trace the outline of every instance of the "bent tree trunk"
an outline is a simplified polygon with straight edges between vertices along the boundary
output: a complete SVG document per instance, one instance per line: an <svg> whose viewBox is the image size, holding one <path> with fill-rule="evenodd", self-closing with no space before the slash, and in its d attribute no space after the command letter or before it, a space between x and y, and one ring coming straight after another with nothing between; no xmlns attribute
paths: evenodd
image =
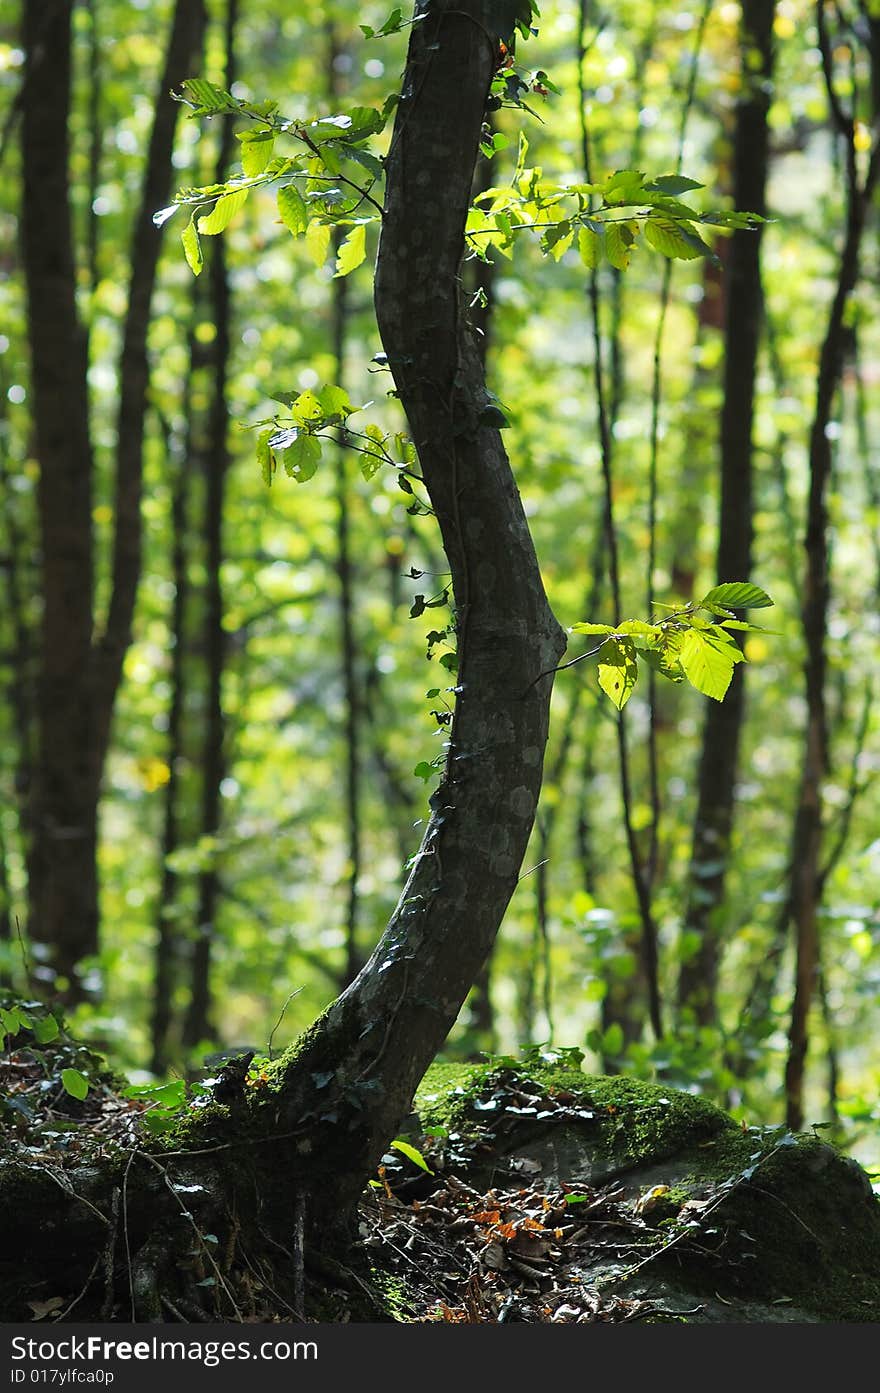
<svg viewBox="0 0 880 1393"><path fill-rule="evenodd" d="M416 1085L443 1042L490 950L514 889L532 826L541 783L552 677L566 642L547 602L520 498L500 436L482 417L487 401L479 358L461 309L459 278L464 226L485 104L502 35L492 28L493 5L484 0L433 1L412 35L398 114L387 164L386 208L376 276L376 306L382 338L409 423L450 563L458 621L458 683L446 768L431 801L432 815L398 904L369 962L346 990L275 1066L263 1088L249 1088L230 1104L192 1112L169 1143L109 1162L96 1189L95 1172L73 1176L65 1193L47 1176L31 1212L43 1213L39 1251L43 1281L60 1266L67 1283L88 1279L95 1256L114 1244L121 1302L104 1304L128 1319L130 1273L131 1311L140 1319L158 1319L164 1310L191 1312L196 1301L211 1299L217 1315L237 1314L229 1254L246 1251L249 1236L298 1305L295 1261L282 1258L304 1223L322 1242L349 1229L357 1198L411 1103ZM180 1255L193 1247L193 1228L214 1238L214 1248L197 1238L209 1263L219 1251L228 1258L209 1299L196 1285L192 1261ZM0 1185L0 1220L12 1232L7 1251L15 1254L26 1218L9 1187ZM177 1186L186 1181L188 1221L182 1224ZM8 1274L19 1303L24 1282ZM122 1193L126 1224L116 1223Z"/></svg>
<svg viewBox="0 0 880 1393"><path fill-rule="evenodd" d="M492 30L492 5L474 0L453 6L434 1L412 34L402 93L386 168L386 205L375 280L375 303L382 340L411 431L451 568L456 609L459 665L455 709L443 779L431 799L432 814L398 905L368 964L292 1054L284 1086L283 1126L294 1125L303 1104L333 1116L338 1167L331 1183L331 1212L352 1206L374 1161L406 1112L420 1077L442 1044L491 948L516 882L535 815L548 727L550 676L565 648L564 636L548 605L524 513L500 434L483 420L488 403L479 354L462 311L459 276L464 229L487 94L497 59L499 33ZM330 1107L311 1081L334 1073ZM357 1132L340 1145L345 1118Z"/></svg>

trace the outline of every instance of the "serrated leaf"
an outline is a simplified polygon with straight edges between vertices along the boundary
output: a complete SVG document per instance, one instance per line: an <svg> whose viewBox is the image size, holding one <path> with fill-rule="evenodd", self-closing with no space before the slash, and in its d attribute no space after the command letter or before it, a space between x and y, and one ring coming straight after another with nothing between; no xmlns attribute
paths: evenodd
<svg viewBox="0 0 880 1393"><path fill-rule="evenodd" d="M322 267L326 261L330 244L331 230L330 226L313 220L309 224L305 234L306 246L313 263L318 267Z"/></svg>
<svg viewBox="0 0 880 1393"><path fill-rule="evenodd" d="M241 143L241 158L243 173L250 178L258 176L265 170L273 155L275 136L271 130L247 131L237 133L237 137Z"/></svg>
<svg viewBox="0 0 880 1393"><path fill-rule="evenodd" d="M696 629L690 629L683 635L678 655L683 670L689 682L702 694L719 701L723 699L731 680L736 659L733 655L739 651L733 643L724 643L714 637Z"/></svg>
<svg viewBox="0 0 880 1393"><path fill-rule="evenodd" d="M616 628L615 632L627 636L632 639L635 647L640 650L655 648L663 641L663 630L657 625L653 625L637 619L622 621Z"/></svg>
<svg viewBox="0 0 880 1393"><path fill-rule="evenodd" d="M774 603L765 591L752 583L744 582L731 582L714 587L703 597L698 607L712 608L720 606L730 609L743 609L772 607Z"/></svg>
<svg viewBox="0 0 880 1393"><path fill-rule="evenodd" d="M626 270L630 261L637 231L637 223L630 221L608 223L605 228L605 250L607 258L610 264L619 270Z"/></svg>
<svg viewBox="0 0 880 1393"><path fill-rule="evenodd" d="M710 248L688 224L677 222L671 218L660 215L653 214L645 220L645 236L648 243L665 256L671 259L691 260L711 254Z"/></svg>
<svg viewBox="0 0 880 1393"><path fill-rule="evenodd" d="M264 483L270 487L275 469L275 461L272 449L269 443L272 432L271 428L267 428L258 435L256 446L256 456Z"/></svg>
<svg viewBox="0 0 880 1393"><path fill-rule="evenodd" d="M307 206L295 184L289 184L279 189L277 195L277 205L283 224L295 235L299 235L307 230L309 226L309 216ZM327 234L329 242L329 228Z"/></svg>
<svg viewBox="0 0 880 1393"><path fill-rule="evenodd" d="M61 1078L62 1086L69 1095L80 1101L85 1099L89 1090L89 1083L85 1075L78 1070L72 1068L62 1069Z"/></svg>
<svg viewBox="0 0 880 1393"><path fill-rule="evenodd" d="M578 249L581 261L587 269L594 269L599 265L602 255L602 238L590 228L583 225L579 228L578 239Z"/></svg>
<svg viewBox="0 0 880 1393"><path fill-rule="evenodd" d="M324 414L322 406L316 394L310 389L306 389L295 398L291 404L291 412L295 421L301 425L322 421Z"/></svg>
<svg viewBox="0 0 880 1393"><path fill-rule="evenodd" d="M348 275L364 261L366 253L366 225L361 224L354 227L340 245L337 254L335 275L336 279Z"/></svg>
<svg viewBox="0 0 880 1393"><path fill-rule="evenodd" d="M638 674L638 668L635 649L631 640L627 638L609 638L602 648L602 657L598 665L598 679L600 687L619 710L623 709L635 686Z"/></svg>
<svg viewBox="0 0 880 1393"><path fill-rule="evenodd" d="M197 276L202 272L204 262L198 232L196 228L194 219L191 219L181 234L181 239L183 246L186 260L193 274Z"/></svg>
<svg viewBox="0 0 880 1393"><path fill-rule="evenodd" d="M616 631L612 626L587 622L579 622L570 626L572 632L594 635L603 634L608 635Z"/></svg>
<svg viewBox="0 0 880 1393"><path fill-rule="evenodd" d="M286 473L298 482L306 482L314 476L321 458L322 448L320 439L313 435L305 433L298 435L295 441L283 451L282 458Z"/></svg>
<svg viewBox="0 0 880 1393"><path fill-rule="evenodd" d="M228 92L205 79L198 78L184 80L183 88L188 100L206 114L239 109L239 104Z"/></svg>
<svg viewBox="0 0 880 1393"><path fill-rule="evenodd" d="M347 392L341 387L331 384L327 384L319 390L316 394L324 415L324 419L329 421L335 418L346 419L354 410Z"/></svg>
<svg viewBox="0 0 880 1393"><path fill-rule="evenodd" d="M701 183L681 175L663 175L654 179L645 187L649 190L655 190L671 197L676 197L683 193L704 187Z"/></svg>
<svg viewBox="0 0 880 1393"><path fill-rule="evenodd" d="M402 1140L396 1139L390 1143L391 1148L399 1152L425 1172L430 1175L435 1174L427 1164L420 1151L408 1143Z"/></svg>
<svg viewBox="0 0 880 1393"><path fill-rule="evenodd" d="M241 207L247 199L249 190L245 189L239 189L223 196L217 200L210 214L199 218L198 223L198 231L203 235L216 235L224 231L235 214Z"/></svg>

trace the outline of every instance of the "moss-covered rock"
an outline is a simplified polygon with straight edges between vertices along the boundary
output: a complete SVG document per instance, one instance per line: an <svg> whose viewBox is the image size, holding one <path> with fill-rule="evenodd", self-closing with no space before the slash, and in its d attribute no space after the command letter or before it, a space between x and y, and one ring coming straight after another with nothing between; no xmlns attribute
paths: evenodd
<svg viewBox="0 0 880 1393"><path fill-rule="evenodd" d="M466 1166L471 1184L506 1185L519 1176L533 1186L619 1185L645 1227L651 1230L643 1259L592 1264L583 1279L659 1300L668 1311L690 1311L688 1319L745 1320L873 1321L880 1319L880 1206L864 1170L813 1135L794 1135L781 1128L744 1128L703 1098L629 1078L589 1076L574 1068L528 1061L514 1067L434 1065L415 1096L419 1130L443 1128L450 1165Z"/></svg>

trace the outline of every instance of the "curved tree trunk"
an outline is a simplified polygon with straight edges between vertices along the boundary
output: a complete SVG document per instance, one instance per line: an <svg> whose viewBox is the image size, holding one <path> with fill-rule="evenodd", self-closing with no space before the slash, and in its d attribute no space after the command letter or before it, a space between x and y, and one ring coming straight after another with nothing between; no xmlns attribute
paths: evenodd
<svg viewBox="0 0 880 1393"><path fill-rule="evenodd" d="M435 3L412 34L400 105L387 163L386 208L376 274L375 299L382 340L407 417L452 571L458 634L458 690L447 761L418 855L384 935L362 972L291 1053L278 1128L294 1125L305 1107L338 1128L342 1117L357 1128L344 1147L328 1136L338 1167L330 1188L324 1175L316 1201L329 1221L353 1204L375 1159L408 1109L414 1090L452 1025L491 948L516 882L534 819L548 728L550 675L565 648L564 636L548 605L519 494L497 429L480 421L487 401L479 356L462 312L459 277L464 227L487 94L496 62L488 4L471 1L452 8ZM326 1071L334 1072L333 1088L320 1088Z"/></svg>
<svg viewBox="0 0 880 1393"><path fill-rule="evenodd" d="M178 1131L170 1148L112 1158L101 1172L74 1176L70 1192L47 1178L37 1202L66 1223L62 1245L54 1219L45 1226L45 1272L64 1262L69 1281L115 1243L119 1269L131 1275L131 1311L140 1319L162 1319L164 1289L216 1301L217 1312L239 1311L222 1273L210 1298L194 1288L191 1263L176 1259L192 1245L192 1224L221 1238L219 1251L233 1251L250 1235L289 1255L290 1233L305 1222L326 1248L329 1236L348 1230L361 1189L410 1106L416 1086L445 1038L492 946L518 877L540 790L553 672L565 648L564 636L549 607L517 488L497 429L480 421L487 400L479 358L460 308L459 272L464 227L485 102L496 61L496 45L489 36L492 4L455 0L456 9L435 3L414 30L387 168L386 210L376 277L376 305L382 338L409 423L450 563L458 617L458 689L446 768L431 802L432 815L395 911L370 960L348 988L276 1065L263 1088L240 1089L227 1106L195 1110ZM181 1225L177 1176L199 1197L199 1213ZM124 1195L125 1243L107 1213L114 1187ZM278 1279L301 1293L303 1275L292 1258ZM9 1253L17 1254L16 1209L11 1207Z"/></svg>

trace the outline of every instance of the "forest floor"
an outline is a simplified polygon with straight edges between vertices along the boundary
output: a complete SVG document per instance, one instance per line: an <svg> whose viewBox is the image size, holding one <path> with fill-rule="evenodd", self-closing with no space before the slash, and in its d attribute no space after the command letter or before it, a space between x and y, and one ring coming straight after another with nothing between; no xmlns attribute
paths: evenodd
<svg viewBox="0 0 880 1393"><path fill-rule="evenodd" d="M657 1247L657 1232L650 1223L651 1201L626 1199L621 1186L543 1188L537 1175L522 1174L520 1185L478 1188L465 1179L475 1155L459 1139L419 1137L425 1152L401 1142L384 1158L360 1205L358 1219L361 1249L350 1256L352 1268L315 1255L314 1305L321 1320L364 1319L364 1297L370 1310L393 1321L472 1323L575 1323L636 1321L665 1314L653 1302L604 1292L589 1274L597 1262L633 1266ZM114 1150L136 1150L150 1145L144 1119L163 1112L161 1085L152 1098L126 1097L117 1080L92 1074L85 1098L74 1097L63 1082L63 1072L87 1065L82 1049L63 1041L51 1051L22 1048L0 1056L0 1107L5 1153L31 1169L50 1174L61 1188L73 1188L69 1176ZM34 1321L56 1322L81 1318L94 1302L88 1286L77 1292L34 1289L26 1302ZM248 1320L290 1321L293 1308L252 1270L246 1281ZM508 1106L537 1110L537 1097L510 1095ZM217 1318L210 1308L215 1293L205 1286L203 1320ZM111 1318L130 1319L124 1300L125 1282L120 1280L121 1304ZM566 1104L546 1097L544 1107L561 1112Z"/></svg>

